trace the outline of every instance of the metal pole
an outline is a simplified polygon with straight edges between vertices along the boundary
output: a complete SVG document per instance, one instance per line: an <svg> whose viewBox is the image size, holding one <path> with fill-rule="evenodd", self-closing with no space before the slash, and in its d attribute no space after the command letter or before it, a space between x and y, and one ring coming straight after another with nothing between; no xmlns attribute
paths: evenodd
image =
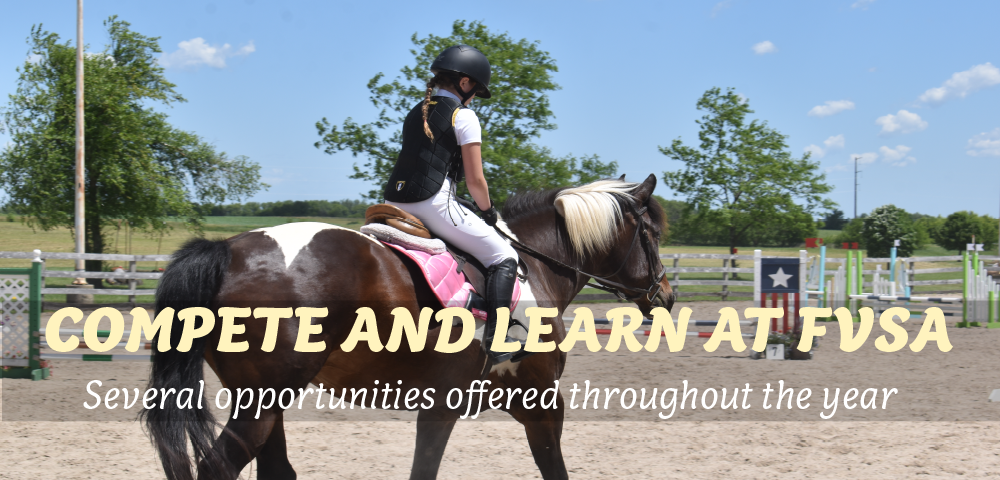
<svg viewBox="0 0 1000 480"><path fill-rule="evenodd" d="M857 175L858 171L857 166L857 162L860 157L858 156L854 156L854 214L853 218L858 218L857 211L857 186L858 188Z"/></svg>
<svg viewBox="0 0 1000 480"><path fill-rule="evenodd" d="M84 194L85 173L84 168L84 66L83 19L83 0L77 0L77 41L76 64L76 160L75 230L76 253L80 254L85 253L84 248L85 231ZM81 272L85 270L83 258L78 258L76 262L76 271ZM86 280L81 273L73 284L85 284Z"/></svg>

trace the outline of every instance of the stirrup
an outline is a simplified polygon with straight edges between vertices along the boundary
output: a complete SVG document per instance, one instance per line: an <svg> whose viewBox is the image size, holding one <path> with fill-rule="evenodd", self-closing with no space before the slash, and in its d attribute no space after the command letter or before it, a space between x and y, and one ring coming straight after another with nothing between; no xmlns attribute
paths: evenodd
<svg viewBox="0 0 1000 480"><path fill-rule="evenodd" d="M494 352L488 349L485 350L488 359L495 365L496 365L509 361L516 363L537 352L529 352L524 349L526 341L508 336L506 338L506 342L511 343L519 343L521 348L514 352Z"/></svg>

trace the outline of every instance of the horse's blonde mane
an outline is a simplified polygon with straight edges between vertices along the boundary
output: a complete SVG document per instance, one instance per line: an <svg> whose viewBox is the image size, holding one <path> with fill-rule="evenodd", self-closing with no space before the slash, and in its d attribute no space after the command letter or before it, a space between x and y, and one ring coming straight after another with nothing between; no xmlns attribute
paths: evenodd
<svg viewBox="0 0 1000 480"><path fill-rule="evenodd" d="M565 220L572 246L577 253L583 255L598 254L607 252L615 237L616 227L622 224L623 218L619 202L620 198L631 200L635 198L629 193L640 184L618 180L601 180L592 183L563 190L555 197L554 205L558 212Z"/></svg>

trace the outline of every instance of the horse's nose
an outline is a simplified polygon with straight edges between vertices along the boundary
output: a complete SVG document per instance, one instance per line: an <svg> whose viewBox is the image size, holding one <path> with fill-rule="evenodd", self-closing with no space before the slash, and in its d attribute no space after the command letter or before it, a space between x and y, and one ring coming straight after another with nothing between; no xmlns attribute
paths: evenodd
<svg viewBox="0 0 1000 480"><path fill-rule="evenodd" d="M667 298L665 304L666 302L665 308L669 311L667 312L672 312L672 308L675 302L676 298L676 292L672 291L667 295L666 296Z"/></svg>
<svg viewBox="0 0 1000 480"><path fill-rule="evenodd" d="M658 292L654 300L654 306L659 306L664 308L671 312L676 298L676 292L670 290L669 292L662 290Z"/></svg>

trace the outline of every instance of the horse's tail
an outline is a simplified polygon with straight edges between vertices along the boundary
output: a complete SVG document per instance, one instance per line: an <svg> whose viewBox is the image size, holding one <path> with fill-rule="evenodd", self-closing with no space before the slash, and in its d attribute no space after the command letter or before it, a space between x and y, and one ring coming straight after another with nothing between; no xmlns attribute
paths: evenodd
<svg viewBox="0 0 1000 480"><path fill-rule="evenodd" d="M155 351L148 387L160 392L172 388L176 393L163 401L158 396L155 408L143 410L140 417L145 423L149 435L159 453L166 477L171 480L187 480L192 478L192 467L187 448L187 439L192 443L196 467L203 459L210 478L235 478L232 465L213 447L216 436L215 428L217 423L209 409L177 407L176 396L185 387L199 393L199 382L203 380L203 364L206 341L205 337L195 339L189 352L176 351L182 331L182 324L176 315L180 310L190 307L210 308L212 300L217 294L231 259L231 250L228 242L194 239L187 242L174 254L159 283L156 294L156 312L169 308L175 309L175 319L171 329L171 349L165 352Z"/></svg>

